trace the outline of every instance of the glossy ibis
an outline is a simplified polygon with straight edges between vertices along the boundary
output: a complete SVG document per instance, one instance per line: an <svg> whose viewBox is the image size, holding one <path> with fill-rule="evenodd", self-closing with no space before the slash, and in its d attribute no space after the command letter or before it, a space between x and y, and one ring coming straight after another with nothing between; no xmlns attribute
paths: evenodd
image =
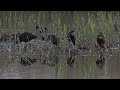
<svg viewBox="0 0 120 90"><path fill-rule="evenodd" d="M73 43L75 46L75 41L76 39L74 35L73 37L72 33L74 33L74 31L70 31L67 35L68 41Z"/></svg>
<svg viewBox="0 0 120 90"><path fill-rule="evenodd" d="M105 42L105 38L103 34L104 33L99 32L101 33L97 36L97 43L101 46L99 47L104 48L104 45L106 41Z"/></svg>
<svg viewBox="0 0 120 90"><path fill-rule="evenodd" d="M27 32L25 32L19 35L19 39L20 43L23 42L28 42L32 40L32 39L36 39L37 37L38 36L31 34L33 33Z"/></svg>

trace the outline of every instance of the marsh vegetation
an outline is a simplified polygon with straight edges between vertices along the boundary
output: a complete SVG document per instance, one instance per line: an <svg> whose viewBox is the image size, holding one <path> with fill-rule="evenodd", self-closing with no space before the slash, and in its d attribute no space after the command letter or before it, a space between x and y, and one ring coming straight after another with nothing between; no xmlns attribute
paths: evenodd
<svg viewBox="0 0 120 90"><path fill-rule="evenodd" d="M0 11L0 78L22 78L20 79L28 78L41 78L68 79L72 79L74 78L79 79L102 78L120 78L119 62L120 62L119 58L120 54L120 28L119 30L120 13L116 11L111 11L107 12L103 11ZM23 34L21 33L28 32L32 33L38 37L28 42L18 42L16 45L17 37L17 33ZM105 50L102 50L99 46L97 42L97 37L100 33L101 31L105 36ZM99 58L106 59L100 62L96 62ZM70 31L75 31L71 34L68 36ZM21 64L21 59L24 60ZM53 44L57 42L57 45ZM72 39L69 38L72 37ZM99 64L101 65L96 65Z"/></svg>

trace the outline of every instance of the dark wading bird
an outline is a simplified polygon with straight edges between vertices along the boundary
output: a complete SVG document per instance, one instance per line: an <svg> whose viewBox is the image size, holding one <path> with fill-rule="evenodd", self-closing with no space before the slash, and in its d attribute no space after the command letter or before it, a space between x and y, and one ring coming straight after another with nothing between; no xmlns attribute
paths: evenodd
<svg viewBox="0 0 120 90"><path fill-rule="evenodd" d="M105 62L104 52L100 50L99 52L100 52L97 59L96 64L100 69L101 69ZM105 35L104 37L103 33L99 32L101 33L97 36L97 43L99 44L100 48L104 48L105 50L105 45L106 41L105 40Z"/></svg>
<svg viewBox="0 0 120 90"><path fill-rule="evenodd" d="M38 36L31 34L33 33L27 32L25 32L19 35L19 39L20 43L23 42L28 42L32 40L32 39L36 39L37 37Z"/></svg>
<svg viewBox="0 0 120 90"><path fill-rule="evenodd" d="M101 46L99 47L104 48L104 45L106 41L105 42L105 38L103 34L104 33L99 32L101 33L97 36L97 43Z"/></svg>
<svg viewBox="0 0 120 90"><path fill-rule="evenodd" d="M37 37L37 36L32 34L32 33L29 32L25 32L19 35L19 41L20 43L23 42L27 43L28 42L32 40L32 39L36 39ZM30 65L30 63L32 63L36 61L37 60L31 60L29 57L28 61L23 59L22 57L21 59L21 63L24 65Z"/></svg>
<svg viewBox="0 0 120 90"><path fill-rule="evenodd" d="M73 65L75 61L75 53L72 54L70 50L69 53L70 51L70 55L67 59L67 64L71 66L73 66ZM75 41L76 39L74 35L73 37L72 33L74 33L74 31L70 31L67 35L67 37L68 41L73 43L74 47L75 45Z"/></svg>
<svg viewBox="0 0 120 90"><path fill-rule="evenodd" d="M76 39L74 35L73 37L72 33L74 33L74 31L70 31L67 35L68 41L73 43L75 46L75 39Z"/></svg>
<svg viewBox="0 0 120 90"><path fill-rule="evenodd" d="M20 43L23 42L27 43L28 42L32 40L37 38L37 36L32 34L33 33L27 32L25 32L21 34L20 33L14 34L11 35L11 40L14 41L15 39L17 45L18 43L19 41Z"/></svg>

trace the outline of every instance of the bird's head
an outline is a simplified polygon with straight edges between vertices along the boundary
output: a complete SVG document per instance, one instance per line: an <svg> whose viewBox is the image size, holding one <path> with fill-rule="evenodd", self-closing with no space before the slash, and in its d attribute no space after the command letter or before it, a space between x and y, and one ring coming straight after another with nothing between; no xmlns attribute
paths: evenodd
<svg viewBox="0 0 120 90"><path fill-rule="evenodd" d="M68 35L70 35L76 31L74 31L73 30L69 32Z"/></svg>

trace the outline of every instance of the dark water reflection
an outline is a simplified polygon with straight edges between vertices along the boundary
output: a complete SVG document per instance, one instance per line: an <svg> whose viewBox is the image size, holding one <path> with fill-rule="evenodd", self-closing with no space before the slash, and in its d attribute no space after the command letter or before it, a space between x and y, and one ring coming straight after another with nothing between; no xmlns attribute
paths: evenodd
<svg viewBox="0 0 120 90"><path fill-rule="evenodd" d="M97 58L89 56L91 57L80 57L76 58L76 59L75 63L73 67L70 67L64 63L60 63L54 67L50 67L46 65L43 65L38 62L30 66L22 67L24 66L20 65L21 64L15 61L14 63L12 62L3 72L0 77L1 78L17 78L24 79L28 78L35 79L53 79L102 79L107 79L111 78L116 79L120 78L120 73L119 66L120 62L119 60L119 56L117 57L108 57L110 58L106 59L105 64L102 68L97 67L96 64L96 59ZM63 59L62 57L61 60Z"/></svg>

